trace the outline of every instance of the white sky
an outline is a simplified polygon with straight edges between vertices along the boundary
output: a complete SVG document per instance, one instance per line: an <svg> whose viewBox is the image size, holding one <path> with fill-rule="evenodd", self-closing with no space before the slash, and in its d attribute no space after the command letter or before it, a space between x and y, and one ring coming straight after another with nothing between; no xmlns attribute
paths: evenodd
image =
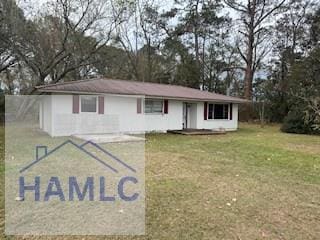
<svg viewBox="0 0 320 240"><path fill-rule="evenodd" d="M43 5L45 5L45 3L52 1L52 2L56 0L16 0L17 4L24 10L27 17L32 16L34 16L39 10L43 9ZM160 0L156 1L161 10L168 10L173 6L174 0ZM238 16L236 12L234 10L227 8L229 9L223 9L223 13L227 14L228 12L230 17L235 18ZM156 2L151 0L150 0L150 2Z"/></svg>

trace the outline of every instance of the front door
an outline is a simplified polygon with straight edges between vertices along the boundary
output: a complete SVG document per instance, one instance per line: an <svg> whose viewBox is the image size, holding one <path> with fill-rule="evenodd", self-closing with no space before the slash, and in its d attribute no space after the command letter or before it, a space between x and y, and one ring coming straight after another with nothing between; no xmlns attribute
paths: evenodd
<svg viewBox="0 0 320 240"><path fill-rule="evenodd" d="M186 103L183 103L183 129L191 128L190 127L190 104Z"/></svg>

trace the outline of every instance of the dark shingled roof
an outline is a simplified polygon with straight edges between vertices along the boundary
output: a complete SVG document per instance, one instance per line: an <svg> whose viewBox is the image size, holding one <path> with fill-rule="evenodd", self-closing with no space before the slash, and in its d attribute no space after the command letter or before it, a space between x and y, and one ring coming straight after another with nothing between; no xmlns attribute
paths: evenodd
<svg viewBox="0 0 320 240"><path fill-rule="evenodd" d="M157 97L173 99L189 100L212 101L243 103L248 101L243 99L214 93L181 86L175 85L153 83L122 80L118 80L102 78L75 81L40 86L36 87L39 92L68 93L97 94L104 94L102 93L110 94L133 95L143 95L146 97Z"/></svg>

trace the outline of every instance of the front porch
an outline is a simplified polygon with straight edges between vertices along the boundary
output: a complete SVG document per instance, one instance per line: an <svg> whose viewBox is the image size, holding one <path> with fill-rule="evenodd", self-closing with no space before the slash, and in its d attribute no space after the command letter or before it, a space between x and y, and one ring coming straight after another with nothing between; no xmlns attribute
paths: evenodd
<svg viewBox="0 0 320 240"><path fill-rule="evenodd" d="M191 135L221 135L226 134L226 133L225 129L218 130L206 129L198 129L186 128L188 129L178 130L169 130L166 132L174 134Z"/></svg>

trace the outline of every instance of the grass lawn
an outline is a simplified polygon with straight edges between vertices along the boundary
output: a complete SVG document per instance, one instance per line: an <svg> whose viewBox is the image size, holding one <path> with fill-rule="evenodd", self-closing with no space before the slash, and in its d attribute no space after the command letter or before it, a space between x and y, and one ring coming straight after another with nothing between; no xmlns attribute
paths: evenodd
<svg viewBox="0 0 320 240"><path fill-rule="evenodd" d="M141 237L71 237L38 237L33 239L164 239L168 240L181 239L319 239L320 235L320 136L293 135L281 133L278 126L269 126L262 129L258 126L254 125L241 124L239 131L217 136L189 136L166 134L153 134L147 135L146 151L146 192L147 196L146 225L147 236ZM1 212L0 225L2 234L0 238L6 238L3 234L4 224L4 163L2 154L0 167L1 181ZM4 152L4 140L1 136L0 152ZM4 129L0 130L3 136Z"/></svg>

